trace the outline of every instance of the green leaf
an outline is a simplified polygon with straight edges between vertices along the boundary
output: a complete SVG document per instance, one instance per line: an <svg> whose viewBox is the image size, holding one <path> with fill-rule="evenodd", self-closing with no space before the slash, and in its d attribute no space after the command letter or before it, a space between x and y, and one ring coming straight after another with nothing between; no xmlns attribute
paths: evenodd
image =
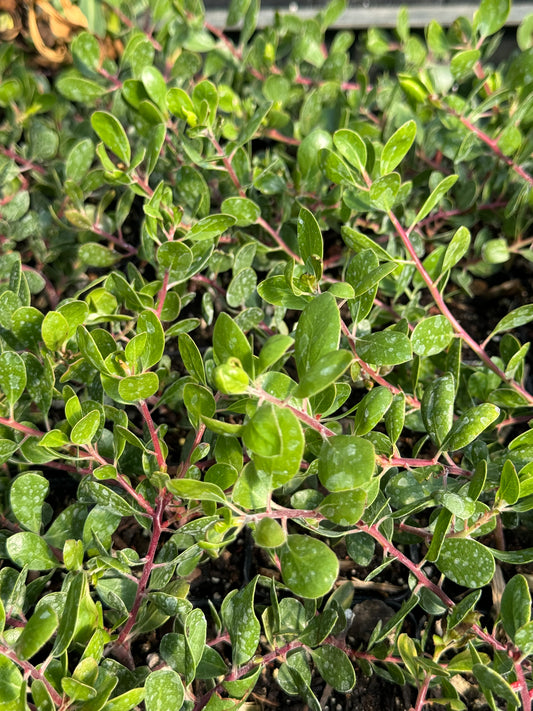
<svg viewBox="0 0 533 711"><path fill-rule="evenodd" d="M213 334L213 341L214 359L216 364L220 365L233 358L237 358L241 363L244 370L251 376L253 375L253 364L251 347L245 335L229 314L222 312L219 315L215 324Z"/></svg>
<svg viewBox="0 0 533 711"><path fill-rule="evenodd" d="M463 81L470 77L474 72L474 68L481 55L480 49L468 49L456 53L452 58L450 64L450 69L452 74L457 81Z"/></svg>
<svg viewBox="0 0 533 711"><path fill-rule="evenodd" d="M67 338L69 331L68 323L63 315L55 311L52 311L47 313L42 322L41 327L42 338L47 348L53 351L59 350Z"/></svg>
<svg viewBox="0 0 533 711"><path fill-rule="evenodd" d="M345 350L336 350L324 355L310 367L300 380L299 384L292 394L298 398L307 398L315 394L320 392L336 381L346 370L350 365L353 359L352 354Z"/></svg>
<svg viewBox="0 0 533 711"><path fill-rule="evenodd" d="M318 511L329 520L340 526L350 526L356 524L361 518L364 511L367 497L366 491L360 489L336 491L326 496L319 505Z"/></svg>
<svg viewBox="0 0 533 711"><path fill-rule="evenodd" d="M526 304L515 309L502 318L490 334L487 340L491 339L495 334L515 329L528 323L533 320L533 304Z"/></svg>
<svg viewBox="0 0 533 711"><path fill-rule="evenodd" d="M443 273L457 264L468 251L471 239L470 231L462 225L455 233L452 239L446 249L442 267Z"/></svg>
<svg viewBox="0 0 533 711"><path fill-rule="evenodd" d="M15 351L5 351L0 354L0 387L11 407L19 400L26 386L27 379L26 374L26 368L23 359Z"/></svg>
<svg viewBox="0 0 533 711"><path fill-rule="evenodd" d="M231 359L230 361L217 367L214 372L213 377L216 388L222 393L227 394L242 394L248 391L250 382L247 373L241 368L240 363L237 359Z"/></svg>
<svg viewBox="0 0 533 711"><path fill-rule="evenodd" d="M130 711L139 705L145 696L145 689L140 687L129 690L118 696L113 697L102 709L102 711Z"/></svg>
<svg viewBox="0 0 533 711"><path fill-rule="evenodd" d="M526 578L521 575L514 575L507 583L504 589L501 600L501 619L503 627L511 641L515 641L516 632L530 621L531 617L531 596Z"/></svg>
<svg viewBox="0 0 533 711"><path fill-rule="evenodd" d="M377 209L387 212L393 207L401 184L401 179L398 173L391 173L385 175L373 182L369 192L371 201Z"/></svg>
<svg viewBox="0 0 533 711"><path fill-rule="evenodd" d="M340 337L340 315L334 295L327 292L317 296L305 306L296 326L294 355L300 379L304 377L309 368L325 355L338 349Z"/></svg>
<svg viewBox="0 0 533 711"><path fill-rule="evenodd" d="M81 64L92 70L96 69L100 60L100 47L97 39L90 33L84 31L77 35L73 40L71 44L71 49L74 61L76 65Z"/></svg>
<svg viewBox="0 0 533 711"><path fill-rule="evenodd" d="M11 486L10 495L10 502L12 510L18 521L26 528L35 533L39 533L42 520L42 507L49 490L49 481L39 473L35 472L26 472L16 478Z"/></svg>
<svg viewBox="0 0 533 711"><path fill-rule="evenodd" d="M520 496L520 481L513 462L508 458L504 463L500 481L500 485L495 496L495 502L497 506L501 503L511 506L517 502Z"/></svg>
<svg viewBox="0 0 533 711"><path fill-rule="evenodd" d="M453 328L447 318L441 315L437 315L424 319L417 324L412 334L411 340L414 353L421 356L431 356L441 352L448 346L453 337Z"/></svg>
<svg viewBox="0 0 533 711"><path fill-rule="evenodd" d="M226 23L226 27L234 27L241 22L250 4L250 0L231 0L229 5Z"/></svg>
<svg viewBox="0 0 533 711"><path fill-rule="evenodd" d="M59 563L44 540L38 534L31 532L20 532L9 537L6 543L6 547L8 554L12 561L21 567L27 566L31 570L43 571L58 567Z"/></svg>
<svg viewBox="0 0 533 711"><path fill-rule="evenodd" d="M93 143L90 138L84 138L75 144L68 153L65 164L65 173L67 178L77 183L81 182L88 172L91 166L95 156L95 148Z"/></svg>
<svg viewBox="0 0 533 711"><path fill-rule="evenodd" d="M411 147L416 135L416 124L414 120L410 120L397 129L384 146L381 156L380 163L381 174L385 175L393 171L396 167L403 159Z"/></svg>
<svg viewBox="0 0 533 711"><path fill-rule="evenodd" d="M511 0L481 0L478 10L474 13L474 19L473 28L483 37L492 35L504 26L507 20L511 6Z"/></svg>
<svg viewBox="0 0 533 711"><path fill-rule="evenodd" d="M322 275L322 268L315 268L316 259L321 263L323 256L323 252L324 246L321 231L317 221L313 214L307 208L301 207L298 217L297 224L297 236L300 255L309 272L315 272L316 277L320 279Z"/></svg>
<svg viewBox="0 0 533 711"><path fill-rule="evenodd" d="M459 176L454 174L447 177L440 181L438 185L435 187L418 212L410 227L411 230L415 225L426 217L440 201L441 199L455 183Z"/></svg>
<svg viewBox="0 0 533 711"><path fill-rule="evenodd" d="M275 334L266 341L261 350L259 356L259 364L258 369L261 373L269 368L282 358L288 349L292 346L294 342L292 337L284 334Z"/></svg>
<svg viewBox="0 0 533 711"><path fill-rule="evenodd" d="M147 65L142 69L140 77L146 91L151 100L164 111L166 107L166 97L167 89L164 77L158 69L152 65Z"/></svg>
<svg viewBox="0 0 533 711"><path fill-rule="evenodd" d="M323 486L330 491L343 491L363 487L368 483L374 474L375 462L375 454L373 444L367 440L351 435L335 435L324 441L321 448L318 463L318 476Z"/></svg>
<svg viewBox="0 0 533 711"><path fill-rule="evenodd" d="M68 573L70 584L67 592L65 604L63 608L57 633L52 652L54 656L59 657L67 650L74 636L79 616L81 612L81 604L84 594L88 594L88 586L85 573L82 572Z"/></svg>
<svg viewBox="0 0 533 711"><path fill-rule="evenodd" d="M229 632L232 648L232 662L235 667L241 666L250 660L256 651L260 638L261 627L254 611L254 598L258 577L257 575L241 590L226 597L221 608L221 616Z"/></svg>
<svg viewBox="0 0 533 711"><path fill-rule="evenodd" d="M125 165L129 165L131 158L131 149L126 132L118 119L107 111L95 111L91 117L91 125L99 138Z"/></svg>
<svg viewBox="0 0 533 711"><path fill-rule="evenodd" d="M23 629L15 644L14 650L20 659L25 660L29 659L37 653L48 641L57 628L59 622L57 614L50 606L43 604L35 611L26 624Z"/></svg>
<svg viewBox="0 0 533 711"><path fill-rule="evenodd" d="M453 424L454 405L455 397L455 381L452 373L448 373L443 376L435 380L426 388L421 404L421 413L427 432L435 444L441 445Z"/></svg>
<svg viewBox="0 0 533 711"><path fill-rule="evenodd" d="M264 457L273 457L280 453L282 437L275 409L273 404L269 402L264 402L256 411L244 428L242 434L243 442L248 449Z"/></svg>
<svg viewBox="0 0 533 711"><path fill-rule="evenodd" d="M529 622L516 631L514 640L517 647L521 650L523 654L530 655L533 651L533 622Z"/></svg>
<svg viewBox="0 0 533 711"><path fill-rule="evenodd" d="M357 338L356 345L357 353L365 362L380 366L383 365L395 365L406 362L412 359L412 352L411 343L406 335L398 331L387 330L370 334L361 338Z"/></svg>
<svg viewBox="0 0 533 711"><path fill-rule="evenodd" d="M487 403L470 408L457 420L454 423L450 431L442 444L442 449L446 451L453 451L461 449L478 437L499 415L500 411L497 406Z"/></svg>
<svg viewBox="0 0 533 711"><path fill-rule="evenodd" d="M181 357L184 365L191 375L197 379L201 383L205 384L206 382L205 370L202 358L199 350L193 339L187 334L180 334L178 338L178 343Z"/></svg>
<svg viewBox="0 0 533 711"><path fill-rule="evenodd" d="M137 322L137 328L139 332L145 332L147 335L147 346L142 353L141 358L143 369L148 369L159 363L163 356L165 345L165 334L159 318L153 311L145 310L140 313Z"/></svg>
<svg viewBox="0 0 533 711"><path fill-rule="evenodd" d="M254 269L249 267L241 270L235 274L227 289L226 296L226 300L229 306L233 308L237 308L242 305L250 299L256 291L257 275Z"/></svg>
<svg viewBox="0 0 533 711"><path fill-rule="evenodd" d="M505 700L509 708L519 708L520 704L519 699L507 681L499 674L491 668L479 663L475 663L472 669L472 673L479 684L485 695L493 693Z"/></svg>
<svg viewBox="0 0 533 711"><path fill-rule="evenodd" d="M184 688L180 676L173 669L160 669L149 674L145 683L145 691L144 702L146 711L175 711L181 708L184 698Z"/></svg>
<svg viewBox="0 0 533 711"><path fill-rule="evenodd" d="M78 346L83 356L100 372L106 374L109 372L102 355L91 333L81 324L77 329L77 336Z"/></svg>
<svg viewBox="0 0 533 711"><path fill-rule="evenodd" d="M479 542L472 539L460 538L449 538L444 541L436 564L441 573L457 584L472 588L484 587L492 580L495 570L495 562L491 551Z"/></svg>
<svg viewBox="0 0 533 711"><path fill-rule="evenodd" d="M168 269L171 273L175 273L178 277L187 272L193 260L193 255L192 251L188 246L181 242L172 241L161 244L157 251L157 259L159 263L163 268Z"/></svg>
<svg viewBox="0 0 533 711"><path fill-rule="evenodd" d="M216 485L211 483L199 481L191 479L176 479L167 482L167 488L178 497L184 499L191 499L203 501L213 501L221 503L226 503L226 498L222 489Z"/></svg>
<svg viewBox="0 0 533 711"><path fill-rule="evenodd" d="M77 422L72 429L70 439L77 446L88 444L92 441L100 425L100 412L96 409L91 411Z"/></svg>
<svg viewBox="0 0 533 711"><path fill-rule="evenodd" d="M245 227L256 223L261 214L261 208L253 201L247 198L239 197L231 197L225 199L220 206L222 212L235 218L235 225L239 227Z"/></svg>
<svg viewBox="0 0 533 711"><path fill-rule="evenodd" d="M230 227L236 223L235 217L227 214L214 214L206 217L198 221L191 229L188 233L188 238L195 241L214 239L222 234Z"/></svg>
<svg viewBox="0 0 533 711"><path fill-rule="evenodd" d="M342 650L335 646L326 644L312 651L312 657L319 673L326 683L341 693L347 693L355 686L356 680L355 674L352 663L346 653Z"/></svg>
<svg viewBox="0 0 533 711"><path fill-rule="evenodd" d="M141 399L145 399L156 393L159 388L159 380L157 374L153 372L148 372L137 375L134 375L126 377L120 380L118 384L118 391L121 398L128 402L133 402Z"/></svg>
<svg viewBox="0 0 533 711"><path fill-rule="evenodd" d="M279 552L279 556L283 581L295 595L305 598L317 598L329 593L338 575L338 560L336 554L323 542L305 535L291 534Z"/></svg>
<svg viewBox="0 0 533 711"><path fill-rule="evenodd" d="M374 387L374 388L366 394L359 404L354 419L353 433L361 436L373 430L383 417L389 408L392 402L393 396L389 389L383 386Z"/></svg>
<svg viewBox="0 0 533 711"><path fill-rule="evenodd" d="M96 82L85 78L77 71L67 71L60 76L56 82L56 86L59 93L69 100L85 104L91 102L107 93L108 89Z"/></svg>
<svg viewBox="0 0 533 711"><path fill-rule="evenodd" d="M273 422L270 427L277 427L281 439L279 449L273 455L267 456L252 451L253 457L259 476L270 475L272 488L276 488L289 482L299 472L305 443L301 425L296 415L288 409L274 406L272 413Z"/></svg>
<svg viewBox="0 0 533 711"><path fill-rule="evenodd" d="M333 136L333 141L336 147L345 159L349 161L363 175L366 169L367 155L366 145L362 138L354 131L347 129L338 129Z"/></svg>
<svg viewBox="0 0 533 711"><path fill-rule="evenodd" d="M11 711L11 709L18 709L22 707L18 704L18 699L23 682L23 677L15 663L4 655L0 655L0 698L5 706L5 711Z"/></svg>
<svg viewBox="0 0 533 711"><path fill-rule="evenodd" d="M80 261L84 264L102 268L111 266L117 262L121 257L111 249L95 242L88 242L83 244L79 247L78 254Z"/></svg>
<svg viewBox="0 0 533 711"><path fill-rule="evenodd" d="M286 533L278 522L271 518L262 518L257 523L254 532L254 539L257 545L264 548L276 548L284 544L287 537Z"/></svg>
<svg viewBox="0 0 533 711"><path fill-rule="evenodd" d="M475 607L481 596L482 590L475 590L467 595L454 606L449 615L447 622L447 629L451 630L461 623L466 617Z"/></svg>

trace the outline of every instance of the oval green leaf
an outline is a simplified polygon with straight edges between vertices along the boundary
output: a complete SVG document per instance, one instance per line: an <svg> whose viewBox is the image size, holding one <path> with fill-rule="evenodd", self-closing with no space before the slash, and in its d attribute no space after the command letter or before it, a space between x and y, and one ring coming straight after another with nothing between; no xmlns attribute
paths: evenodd
<svg viewBox="0 0 533 711"><path fill-rule="evenodd" d="M443 542L438 560L436 564L441 573L456 583L465 587L474 588L482 587L490 583L494 575L495 569L495 560L490 550L479 542L472 539L460 538L448 538Z"/></svg>
<svg viewBox="0 0 533 711"><path fill-rule="evenodd" d="M314 599L322 596L330 591L338 575L338 560L336 554L323 542L305 535L293 534L288 536L286 544L281 548L279 555L282 577L284 582L293 593L301 597Z"/></svg>

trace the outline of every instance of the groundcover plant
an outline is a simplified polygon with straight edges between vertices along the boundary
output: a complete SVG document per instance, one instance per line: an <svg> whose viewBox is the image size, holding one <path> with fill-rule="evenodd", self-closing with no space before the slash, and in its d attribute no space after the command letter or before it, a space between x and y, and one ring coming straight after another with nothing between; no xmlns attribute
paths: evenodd
<svg viewBox="0 0 533 711"><path fill-rule="evenodd" d="M0 485L0 711L129 711L227 710L261 701L257 681L283 702L319 711L334 690L339 703L368 674L410 688L413 709L432 703L454 710L467 708L464 686L477 687L489 708L531 709L533 626L531 618L533 471L533 397L527 362L533 309L526 288L532 277L533 15L523 20L512 55L495 60L510 0L483 0L477 12L445 29L433 20L422 34L410 32L407 11L400 11L396 31L325 34L345 6L334 0L313 19L277 15L272 26L257 31L258 0L232 0L225 33L207 22L200 1L82 0L79 6L32 3L25 32L14 9L1 17L10 39L0 46L0 213ZM353 586L363 577L401 589L403 601L358 643ZM237 555L245 558L241 580L233 574L215 596L215 579L199 589L204 570L223 571Z"/></svg>

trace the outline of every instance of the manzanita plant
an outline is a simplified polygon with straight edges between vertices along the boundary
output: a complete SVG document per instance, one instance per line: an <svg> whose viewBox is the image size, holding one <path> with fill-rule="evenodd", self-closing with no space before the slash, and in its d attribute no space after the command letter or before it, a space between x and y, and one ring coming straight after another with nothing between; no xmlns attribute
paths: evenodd
<svg viewBox="0 0 533 711"><path fill-rule="evenodd" d="M533 396L528 377L528 326L533 320L526 279L532 276L533 14L517 30L517 49L499 64L493 60L509 10L510 0L483 0L473 18L460 18L448 29L432 21L423 35L410 33L407 11L401 9L395 33L370 28L355 44L353 32L325 33L343 11L343 0L334 0L312 20L279 14L271 27L257 30L258 0L231 0L226 31L208 24L200 0L81 0L60 64L43 68L24 38L0 47L0 217L0 459L1 463L0 600L0 711L130 711L219 711L241 707L264 674L298 704L319 711L333 691L349 693L360 676L373 674L413 690L412 707L420 711L427 702L455 710L467 708L459 677L477 684L490 709L531 709L533 635L529 539L533 498ZM377 620L367 644L353 643L354 582L345 572L356 565L370 579L404 575L403 601L389 620ZM224 595L203 602L195 591L196 575L225 555L236 556L246 540L252 574L229 582ZM499 288L494 309L471 298Z"/></svg>

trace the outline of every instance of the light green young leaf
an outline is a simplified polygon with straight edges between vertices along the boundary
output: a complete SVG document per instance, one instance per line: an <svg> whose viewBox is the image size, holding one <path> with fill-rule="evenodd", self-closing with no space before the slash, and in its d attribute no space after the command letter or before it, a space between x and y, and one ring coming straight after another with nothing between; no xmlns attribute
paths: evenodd
<svg viewBox="0 0 533 711"><path fill-rule="evenodd" d="M519 307L510 312L500 320L489 336L488 340L498 333L515 329L528 323L533 320L533 304L529 304Z"/></svg>
<svg viewBox="0 0 533 711"><path fill-rule="evenodd" d="M442 271L445 272L457 264L467 252L469 248L471 239L470 231L465 227L461 225L455 233L447 247L442 266Z"/></svg>
<svg viewBox="0 0 533 711"><path fill-rule="evenodd" d="M338 129L333 136L333 141L336 147L345 159L349 161L363 175L366 169L367 155L366 145L361 137L354 131L350 129Z"/></svg>
<svg viewBox="0 0 533 711"><path fill-rule="evenodd" d="M145 399L156 393L159 388L159 380L156 372L147 372L137 375L128 376L120 380L118 384L118 391L121 398L128 402L133 402L138 400Z"/></svg>
<svg viewBox="0 0 533 711"><path fill-rule="evenodd" d="M178 497L184 499L193 499L203 501L213 501L221 503L225 503L226 499L225 495L222 489L216 485L211 483L199 481L191 479L175 479L168 482L167 488Z"/></svg>
<svg viewBox="0 0 533 711"><path fill-rule="evenodd" d="M45 316L41 325L42 338L46 346L53 351L59 350L67 338L69 331L68 323L63 315L56 311L50 311Z"/></svg>
<svg viewBox="0 0 533 711"><path fill-rule="evenodd" d="M522 575L514 575L507 583L502 594L501 605L501 620L505 631L511 641L515 640L516 632L530 621L531 617L531 596L526 578Z"/></svg>
<svg viewBox="0 0 533 711"><path fill-rule="evenodd" d="M387 213L393 206L401 184L401 179L398 173L390 173L384 175L380 178L372 183L369 194L371 200L376 208Z"/></svg>
<svg viewBox="0 0 533 711"><path fill-rule="evenodd" d="M325 355L338 348L340 337L340 314L335 298L332 294L326 292L315 297L305 307L299 319L295 334L295 349L294 353L299 377L303 378L310 367Z"/></svg>
<svg viewBox="0 0 533 711"><path fill-rule="evenodd" d="M412 356L412 349L410 340L406 335L397 331L388 330L369 334L369 335L357 339L356 344L357 353L365 362L380 366L381 365L396 365L411 360Z"/></svg>
<svg viewBox="0 0 533 711"><path fill-rule="evenodd" d="M95 435L100 425L100 412L96 409L89 412L76 423L72 429L70 439L75 445L79 446L89 444Z"/></svg>
<svg viewBox="0 0 533 711"><path fill-rule="evenodd" d="M511 6L511 0L481 0L478 10L474 13L474 19L473 28L483 37L492 35L504 26L509 14Z"/></svg>
<svg viewBox="0 0 533 711"><path fill-rule="evenodd" d="M353 359L353 355L349 352L345 350L337 350L324 355L310 367L300 380L300 381L292 396L299 398L307 398L322 391L337 380L346 370L350 365Z"/></svg>
<svg viewBox="0 0 533 711"><path fill-rule="evenodd" d="M261 214L261 209L255 202L248 198L238 197L225 198L221 205L221 209L222 213L235 217L235 225L239 227L245 227L256 223Z"/></svg>
<svg viewBox="0 0 533 711"><path fill-rule="evenodd" d="M232 647L232 662L235 667L241 666L250 660L256 651L260 638L261 627L254 610L254 598L258 577L257 575L241 590L227 597L222 604L221 614L229 633Z"/></svg>
<svg viewBox="0 0 533 711"><path fill-rule="evenodd" d="M21 634L16 641L14 649L19 658L23 660L31 659L48 641L57 628L59 621L56 612L49 606L43 604L35 611L26 624Z"/></svg>

